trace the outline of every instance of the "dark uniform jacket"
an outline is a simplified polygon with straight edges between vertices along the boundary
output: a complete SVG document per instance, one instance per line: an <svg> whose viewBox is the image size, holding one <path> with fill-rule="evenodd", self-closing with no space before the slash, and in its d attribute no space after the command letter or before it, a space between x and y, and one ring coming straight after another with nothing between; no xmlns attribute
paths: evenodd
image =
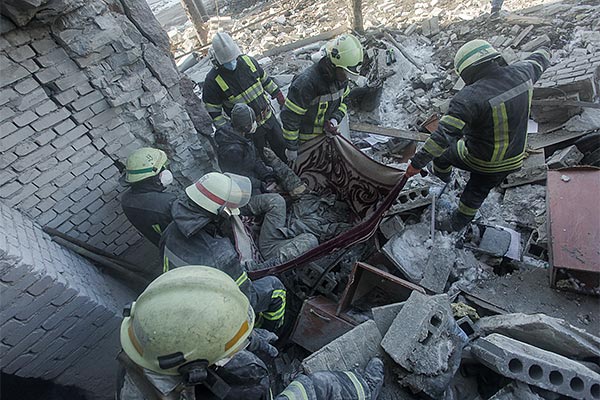
<svg viewBox="0 0 600 400"><path fill-rule="evenodd" d="M160 243L160 250L163 261L163 267L164 273L172 268L188 265L202 265L216 268L228 274L238 285L243 293L253 302L255 297L253 286L241 264L235 248L230 238L224 235L218 222L217 217L186 199L178 199L173 203L171 212L174 220L163 233Z"/></svg>
<svg viewBox="0 0 600 400"><path fill-rule="evenodd" d="M245 103L254 110L258 127L264 124L272 115L270 103L265 91L274 97L279 91L278 85L267 74L254 58L247 55L240 55L237 59L237 66L235 70L231 71L224 68L213 68L206 77L203 88L203 100L216 128L218 128L227 122L223 115L223 110L229 117L235 103Z"/></svg>
<svg viewBox="0 0 600 400"><path fill-rule="evenodd" d="M281 116L284 137L288 149L296 150L298 146L298 141L302 142L307 141L323 133L324 122L333 118L340 122L346 114L347 107L344 101L349 92L348 82L340 82L333 77L329 77L326 68L327 59L323 58L317 63L311 66L300 74L295 76L291 84Z"/></svg>
<svg viewBox="0 0 600 400"><path fill-rule="evenodd" d="M251 139L245 137L235 131L231 124L228 123L217 130L215 134L215 139L218 146L217 153L219 164L223 172L228 172L248 177L251 181L253 190L259 193L263 182L274 177L272 170L266 166L260 157L258 156L257 151Z"/></svg>
<svg viewBox="0 0 600 400"><path fill-rule="evenodd" d="M501 66L493 62L487 67L478 72L474 83L466 86L451 100L448 113L441 118L438 128L425 143L422 149L412 158L412 165L421 170L431 159L439 157L452 144L456 143L458 154L464 163L474 171L489 174L514 171L520 169L524 157L527 140L527 129L534 84L549 65L549 54L544 50L538 50L521 62L506 66Z"/></svg>
<svg viewBox="0 0 600 400"><path fill-rule="evenodd" d="M153 179L149 179L132 185L130 189L123 194L121 200L121 205L126 216L135 228L145 237L155 245L158 246L162 233L172 221L171 210L171 206L176 198L175 194L163 191L164 187L160 183Z"/></svg>

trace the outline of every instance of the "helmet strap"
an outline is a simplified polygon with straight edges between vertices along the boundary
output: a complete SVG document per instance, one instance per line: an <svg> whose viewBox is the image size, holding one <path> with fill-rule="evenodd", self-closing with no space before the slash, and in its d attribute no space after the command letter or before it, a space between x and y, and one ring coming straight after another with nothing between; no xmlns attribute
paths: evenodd
<svg viewBox="0 0 600 400"><path fill-rule="evenodd" d="M184 384L189 387L192 387L198 385L203 385L213 393L218 399L222 399L226 398L232 388L211 368L209 368L207 360L197 360L182 366L178 368L178 372L182 375Z"/></svg>

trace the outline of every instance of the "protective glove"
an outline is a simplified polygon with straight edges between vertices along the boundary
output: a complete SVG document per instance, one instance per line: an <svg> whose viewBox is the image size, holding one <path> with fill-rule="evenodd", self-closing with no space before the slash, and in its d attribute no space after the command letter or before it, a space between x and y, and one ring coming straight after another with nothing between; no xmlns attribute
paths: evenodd
<svg viewBox="0 0 600 400"><path fill-rule="evenodd" d="M412 163L409 163L409 164L406 171L405 172L404 176L408 178L409 178L420 173L422 169L418 169L412 166Z"/></svg>
<svg viewBox="0 0 600 400"><path fill-rule="evenodd" d="M266 354L274 358L279 354L277 348L270 344L278 340L278 336L274 333L266 330L265 329L255 328L252 333L250 337L250 342L247 349L251 352L256 353L261 353Z"/></svg>
<svg viewBox="0 0 600 400"><path fill-rule="evenodd" d="M275 96L280 107L280 109L282 109L285 103L285 97L281 91L278 91L276 95Z"/></svg>
<svg viewBox="0 0 600 400"><path fill-rule="evenodd" d="M338 128L338 124L337 120L333 118L325 122L324 127L325 131L328 133L335 135L339 134Z"/></svg>
<svg viewBox="0 0 600 400"><path fill-rule="evenodd" d="M292 162L296 160L298 156L298 154L296 150L292 150L286 149L285 151L285 155L288 161L288 162Z"/></svg>

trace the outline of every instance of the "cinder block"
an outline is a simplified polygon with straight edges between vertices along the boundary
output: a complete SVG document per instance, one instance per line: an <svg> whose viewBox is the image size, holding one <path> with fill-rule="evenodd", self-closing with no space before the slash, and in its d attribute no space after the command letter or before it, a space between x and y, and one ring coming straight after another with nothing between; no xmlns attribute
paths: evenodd
<svg viewBox="0 0 600 400"><path fill-rule="evenodd" d="M434 243L423 273L423 278L419 281L419 285L435 293L443 293L448 279L456 260L456 255L453 248L444 248L438 243Z"/></svg>
<svg viewBox="0 0 600 400"><path fill-rule="evenodd" d="M471 347L471 353L484 365L502 375L554 392L581 400L586 399L597 398L600 393L600 375L581 364L564 357L498 334L492 334L474 341Z"/></svg>
<svg viewBox="0 0 600 400"><path fill-rule="evenodd" d="M543 314L536 314L530 315L519 313L499 315L481 318L477 323L478 328L485 334L498 333L552 352L574 359L585 359L600 358L600 338L571 325L563 319L554 318Z"/></svg>
<svg viewBox="0 0 600 400"><path fill-rule="evenodd" d="M401 302L372 308L373 318L381 334L381 335L385 335L389 329L393 322L396 317L401 310L405 303L406 302Z"/></svg>
<svg viewBox="0 0 600 400"><path fill-rule="evenodd" d="M405 303L400 312L396 317L384 337L381 345L397 364L411 372L429 375L435 375L448 368L448 361L452 349L446 339L441 336L448 328L450 323L453 319L447 295L427 296L414 291Z"/></svg>
<svg viewBox="0 0 600 400"><path fill-rule="evenodd" d="M546 162L549 169L555 169L567 167L576 165L582 160L584 156L575 145L571 145L571 146L554 152L550 158Z"/></svg>
<svg viewBox="0 0 600 400"><path fill-rule="evenodd" d="M401 192L396 202L391 209L394 213L407 211L430 204L431 204L432 200L430 192L429 187L424 187L420 188L417 188Z"/></svg>

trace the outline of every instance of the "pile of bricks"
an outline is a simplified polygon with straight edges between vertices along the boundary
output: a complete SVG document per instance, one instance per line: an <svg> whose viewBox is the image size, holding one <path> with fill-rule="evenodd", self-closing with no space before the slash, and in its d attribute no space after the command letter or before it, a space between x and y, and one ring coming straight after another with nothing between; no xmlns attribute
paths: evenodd
<svg viewBox="0 0 600 400"><path fill-rule="evenodd" d="M54 381L63 385L77 386L93 394L90 398L109 399L116 381L117 364L115 358L120 349L119 330L122 307L133 300L134 294L112 278L102 274L88 261L54 243L37 225L17 211L0 203L0 224L3 232L0 236L0 288L2 292L2 304L0 308L0 367L3 373Z"/></svg>
<svg viewBox="0 0 600 400"><path fill-rule="evenodd" d="M114 12L102 1L91 1L69 13L57 16L57 23L48 26L37 23L14 28L0 37L0 173L0 200L11 207L15 207L40 224L52 227L107 251L119 254L142 238L123 216L118 195L126 189L119 182L120 173L115 161L124 162L129 153L142 146L159 146L169 153L173 172L181 185L199 177L210 166L206 149L210 146L198 135L185 107L186 99L182 96L177 71L167 49L159 47L168 41L164 32L157 29L165 38L150 36L152 21L135 21L132 13Z"/></svg>

